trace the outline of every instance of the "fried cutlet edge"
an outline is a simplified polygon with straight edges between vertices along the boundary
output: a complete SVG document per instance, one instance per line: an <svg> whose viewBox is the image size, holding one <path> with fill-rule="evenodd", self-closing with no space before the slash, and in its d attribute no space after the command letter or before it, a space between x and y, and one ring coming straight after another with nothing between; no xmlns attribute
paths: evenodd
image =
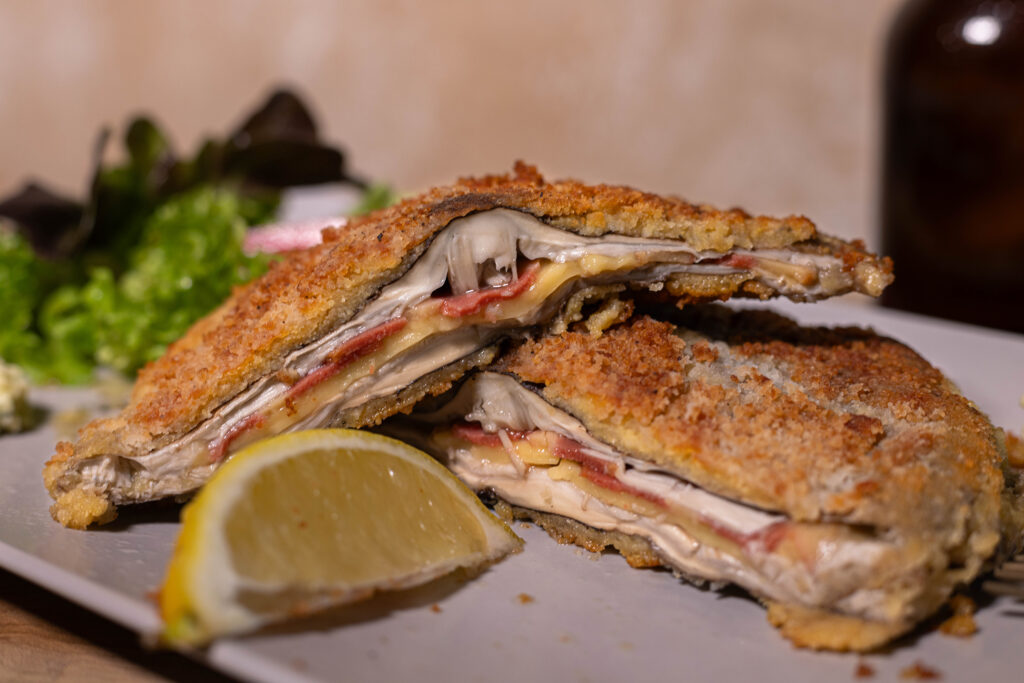
<svg viewBox="0 0 1024 683"><path fill-rule="evenodd" d="M768 339L729 346L733 365L712 375L691 373L694 368L715 370L722 347L700 341L687 345L675 324L641 315L596 337L585 330L527 340L502 355L490 369L531 384L549 402L580 420L591 434L622 451L650 461L720 495L784 513L801 522L837 518L853 523L903 528L924 514L922 533L948 527L950 533L972 533L980 547L997 543L995 528L1003 479L1000 467L1005 455L996 428L936 369L903 344L859 329L802 328L786 318L766 312L737 313L712 305L713 312L735 321L748 314L754 320L786 327L765 334ZM821 482L840 464L858 485L823 496ZM820 335L820 343L796 344L770 337L783 333ZM859 412L899 414L888 422ZM950 511L930 500L929 491L949 502ZM837 462L821 461L820 452L829 452ZM902 431L887 435L895 423Z"/></svg>
<svg viewBox="0 0 1024 683"><path fill-rule="evenodd" d="M992 565L997 566L1003 562L1012 558L1024 550L1024 439L1008 430L1002 433L1005 439L1006 457L1003 466L1003 473L1006 484L1003 492L1002 503L1000 511L1001 539L999 550Z"/></svg>
<svg viewBox="0 0 1024 683"><path fill-rule="evenodd" d="M84 427L70 449L63 446L47 465L46 484L53 497L61 494L52 486L70 463L101 455L138 456L169 443L212 415L215 409L258 378L280 369L284 353L310 342L355 315L367 299L408 270L438 231L456 218L497 207L527 212L550 224L584 235L597 236L611 232L634 236L684 239L697 249L723 251L733 248L783 248L795 245L837 255L850 270L869 263L884 273L891 273L891 263L864 252L863 245L819 237L812 222L801 216L778 218L752 216L739 209L722 210L616 186L586 185L574 180L546 182L534 167L517 161L512 174L460 179L455 185L436 188L336 229L325 229L323 243L273 264L266 275L235 290L226 302L198 322L159 359L140 370L128 406L116 417L93 421ZM725 279L718 285L717 296L723 298L756 283ZM701 291L698 296L712 296L717 293ZM756 287L749 294L764 296Z"/></svg>
<svg viewBox="0 0 1024 683"><path fill-rule="evenodd" d="M375 426L391 415L409 412L413 406L427 396L436 396L450 389L455 382L472 369L489 364L497 354L498 345L491 345L426 375L394 395L380 397L353 408L340 415L334 426L342 427ZM50 508L51 516L65 527L82 530L90 526L108 523L117 517L116 505L106 497L74 486L59 492ZM73 447L67 442L59 442L56 447L57 453L43 468L44 483L51 492L58 490L57 478L64 472L66 461L74 457Z"/></svg>
<svg viewBox="0 0 1024 683"><path fill-rule="evenodd" d="M911 621L888 623L875 622L800 606L759 599L767 609L766 620L795 645L803 648L844 652L867 652L875 650L912 629L915 624ZM597 529L570 518L513 505L497 497L493 502L495 512L508 522L519 520L535 523L557 542L564 545L575 545L594 553L612 548L620 554L632 568L642 568L667 566L656 548L645 538L620 532ZM708 583L705 579L673 570L678 577L698 585Z"/></svg>
<svg viewBox="0 0 1024 683"><path fill-rule="evenodd" d="M915 446L898 449L900 459L938 457L952 474L952 482L941 471L923 479L916 476L902 479L881 461L886 477L895 476L893 491L903 499L883 518L872 523L936 545L933 559L944 563L914 601L914 615L888 624L765 599L769 621L797 646L842 651L871 651L907 632L944 603L955 586L972 580L984 569L1019 548L1024 517L1024 444L1009 436L1010 449L1004 448L1002 434L942 374L901 343L858 329L801 328L792 321L768 312L736 312L710 305L711 318L751 316L761 329L769 347L746 341L751 357L770 352L786 358L784 337L806 330L821 343L840 344L836 353L843 354L842 341L877 343L897 351L910 375L920 375L925 366L935 375L916 389L947 402L947 417L960 417L968 438L961 438L952 427ZM528 383L549 402L580 419L593 435L624 452L636 454L629 446L639 442L655 444L660 452L667 450L663 432L639 429L639 437L624 444L615 434L624 428L620 422L605 430L594 428L603 419L638 421L635 413L676 402L692 381L679 372L681 350L688 345L672 324L639 314L597 336L583 325L560 336L529 339L513 347L489 368ZM559 542L576 544L593 551L613 546L635 567L657 563L657 549L641 538L598 530L565 517L509 506L516 517L536 522ZM893 505L891 501L874 502L878 487L858 487L842 500L852 511ZM691 364L716 362L717 350L690 338ZM931 502L955 509L947 520L930 517L919 509L927 498L937 498ZM616 399L609 405L578 399L589 392ZM830 371L841 378L848 368L825 355ZM814 514L796 519L842 521L842 515ZM889 378L898 384L914 380L898 371ZM713 410L728 413L730 406L713 401ZM869 443L863 454L872 460L878 457ZM726 490L725 496L750 502L741 495ZM683 462L692 461L696 449L688 449ZM854 432L864 429L860 419L853 421ZM883 402L882 407L893 411L901 408ZM650 427L656 421L649 415L645 426ZM914 523L915 516L925 516L922 524ZM785 504L769 508L786 512ZM810 465L797 463L797 471Z"/></svg>

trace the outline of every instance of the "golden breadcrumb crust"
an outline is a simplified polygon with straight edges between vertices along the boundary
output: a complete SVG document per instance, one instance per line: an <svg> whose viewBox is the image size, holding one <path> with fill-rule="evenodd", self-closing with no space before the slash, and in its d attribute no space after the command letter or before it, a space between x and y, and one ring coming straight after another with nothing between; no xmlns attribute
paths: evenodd
<svg viewBox="0 0 1024 683"><path fill-rule="evenodd" d="M73 462L110 454L128 457L139 456L174 441L211 416L216 409L258 379L281 369L285 354L316 339L354 316L377 291L402 275L423 252L435 234L453 220L477 212L501 207L527 212L551 224L589 236L614 232L633 236L684 239L697 249L723 251L733 248L782 248L793 246L836 254L851 272L861 263L887 274L892 266L864 252L862 246L818 237L813 224L804 217L773 218L750 215L738 209L722 211L621 187L585 185L573 180L546 183L535 168L519 162L512 174L460 180L452 186L437 188L339 228L324 230L324 243L272 265L268 274L236 290L223 305L198 322L159 359L140 370L129 404L118 416L88 423L71 450L62 447L48 465L46 479L55 498L62 493L51 486ZM701 294L722 297L744 291L744 282L732 282L718 291Z"/></svg>
<svg viewBox="0 0 1024 683"><path fill-rule="evenodd" d="M525 342L497 361L493 369L510 373L521 380L542 385L543 396L577 416L597 438L659 464L712 491L807 521L834 519L888 528L914 525L943 534L993 527L1003 482L998 435L985 416L957 392L944 376L907 346L863 330L807 328L765 311L734 313L720 306L694 306L673 314L678 325L706 332L685 340L674 324L641 316L596 338L587 332L572 332Z"/></svg>
<svg viewBox="0 0 1024 683"><path fill-rule="evenodd" d="M549 222L588 235L616 232L637 236L683 238L699 249L778 248L815 237L814 225L803 216L780 219L753 217L739 210L721 211L620 187L587 186L571 180L546 184L534 168L519 164L514 175L467 179L449 187L438 188L342 228L326 230L324 243L274 265L265 276L236 291L218 310L200 321L160 359L140 371L130 405L118 420L88 428L80 441L88 452L93 431L118 431L130 450L170 434L179 435L259 376L267 373L285 350L304 344L352 316L372 293L401 274L426 247L430 237L454 219L475 212L501 207L527 211Z"/></svg>
<svg viewBox="0 0 1024 683"><path fill-rule="evenodd" d="M875 650L913 628L913 622L904 621L892 623L871 622L853 617L816 610L796 605L765 601L768 621L780 631L782 635L799 647L844 652L866 652Z"/></svg>
<svg viewBox="0 0 1024 683"><path fill-rule="evenodd" d="M1001 534L1006 546L1016 547L1020 536L1020 480L1002 473L1014 471L998 431L942 374L905 345L861 329L804 328L769 311L734 312L720 306L692 306L680 311L659 309L660 321L640 314L598 336L585 329L525 341L512 348L491 367L532 385L550 402L576 416L594 436L631 455L651 461L711 491L806 521L840 521L873 529L878 535L913 546L925 561L919 577L920 588L904 606L904 616L890 623L874 622L826 611L768 601L770 621L798 646L824 649L865 651L879 647L939 608L957 584L973 579L997 549ZM579 523L520 513L535 519L560 542L574 542L591 549L607 545L637 553L629 540L609 538Z"/></svg>
<svg viewBox="0 0 1024 683"><path fill-rule="evenodd" d="M116 519L116 510L113 504L104 497L78 488L74 488L61 493L50 510L54 519L66 527L76 529L83 529L93 523L104 524ZM71 444L61 441L57 446L57 453L53 459L63 462L74 456ZM55 479L60 473L60 469L48 466L44 470L44 483L51 492L55 490Z"/></svg>

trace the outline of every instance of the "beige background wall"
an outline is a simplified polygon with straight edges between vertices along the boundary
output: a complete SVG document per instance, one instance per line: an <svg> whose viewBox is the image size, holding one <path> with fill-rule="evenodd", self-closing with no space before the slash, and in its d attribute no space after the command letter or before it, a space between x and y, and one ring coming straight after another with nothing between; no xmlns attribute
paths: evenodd
<svg viewBox="0 0 1024 683"><path fill-rule="evenodd" d="M533 161L550 175L619 182L759 212L805 212L831 233L873 239L878 92L882 39L898 0L715 0L451 2L373 2L200 0L118 1L0 0L0 193L9 192L27 175L49 179L75 193L84 185L91 141L101 123L120 124L131 111L152 110L172 130L179 147L192 148L203 132L223 132L274 83L291 82L306 90L329 137L344 144L357 170L410 190L465 174L504 170L518 157Z"/></svg>

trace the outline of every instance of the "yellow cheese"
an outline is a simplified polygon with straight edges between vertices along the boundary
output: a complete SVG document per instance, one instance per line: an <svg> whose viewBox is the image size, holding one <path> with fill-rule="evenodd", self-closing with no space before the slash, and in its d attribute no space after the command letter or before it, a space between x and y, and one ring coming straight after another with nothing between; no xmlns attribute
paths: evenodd
<svg viewBox="0 0 1024 683"><path fill-rule="evenodd" d="M540 266L533 282L525 292L511 299L490 302L475 313L459 317L451 317L440 314L440 300L431 297L406 311L407 324L400 330L384 339L378 349L353 361L334 374L295 397L281 397L262 413L264 420L234 437L229 444L231 451L271 434L281 433L340 395L361 378L371 375L382 365L410 351L429 338L472 325L497 325L503 322L516 322L526 319L561 288L576 279L612 270L635 268L639 261L633 254L619 257L589 256L577 261L562 263L545 262ZM524 445L524 462L531 464L553 464L541 453ZM243 424L244 417L235 424Z"/></svg>

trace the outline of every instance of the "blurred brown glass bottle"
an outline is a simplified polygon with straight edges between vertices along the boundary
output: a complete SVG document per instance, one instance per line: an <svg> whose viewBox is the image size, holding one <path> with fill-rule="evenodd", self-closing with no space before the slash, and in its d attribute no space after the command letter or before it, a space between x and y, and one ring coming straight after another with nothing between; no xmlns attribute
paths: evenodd
<svg viewBox="0 0 1024 683"><path fill-rule="evenodd" d="M911 0L900 10L891 30L886 54L882 207L883 252L894 259L897 278L881 299L886 306L1024 333L1024 0Z"/></svg>

